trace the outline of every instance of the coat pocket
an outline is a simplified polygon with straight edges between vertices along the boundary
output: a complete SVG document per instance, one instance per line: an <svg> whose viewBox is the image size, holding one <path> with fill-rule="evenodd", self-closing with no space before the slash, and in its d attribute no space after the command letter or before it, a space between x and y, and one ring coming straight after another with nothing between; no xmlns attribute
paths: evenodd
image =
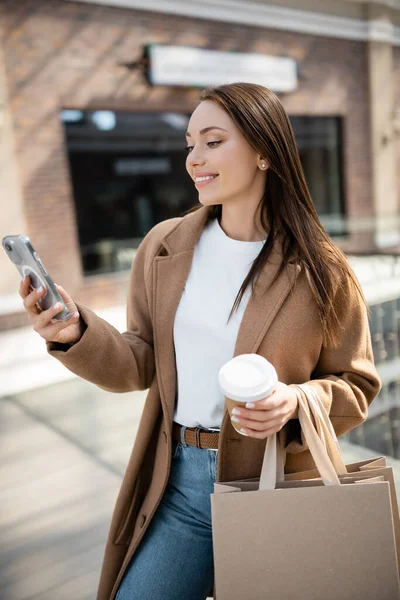
<svg viewBox="0 0 400 600"><path fill-rule="evenodd" d="M121 519L121 523L117 529L113 543L116 545L129 545L133 532L141 503L142 497L140 493L140 474L136 481L129 506L125 516Z"/></svg>

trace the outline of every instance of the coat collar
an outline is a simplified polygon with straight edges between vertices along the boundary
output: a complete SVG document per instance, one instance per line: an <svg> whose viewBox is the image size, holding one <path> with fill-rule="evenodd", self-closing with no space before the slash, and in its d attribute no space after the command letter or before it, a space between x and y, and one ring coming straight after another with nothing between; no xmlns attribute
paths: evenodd
<svg viewBox="0 0 400 600"><path fill-rule="evenodd" d="M207 221L208 214L207 207L203 206L195 212L189 214L184 217L162 238L161 243L165 247L169 254L177 254L194 248Z"/></svg>
<svg viewBox="0 0 400 600"><path fill-rule="evenodd" d="M203 206L196 211L187 215L181 220L161 239L161 243L170 255L177 254L191 250L193 250L206 224L208 216L208 212L207 207ZM281 240L278 235L275 241L269 260L270 263L276 264L280 265L283 256Z"/></svg>

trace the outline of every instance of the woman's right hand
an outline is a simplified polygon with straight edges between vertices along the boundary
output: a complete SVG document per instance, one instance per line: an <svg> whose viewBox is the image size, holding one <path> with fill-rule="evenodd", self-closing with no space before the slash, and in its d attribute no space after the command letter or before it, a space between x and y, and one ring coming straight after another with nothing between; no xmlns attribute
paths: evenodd
<svg viewBox="0 0 400 600"><path fill-rule="evenodd" d="M28 275L21 283L19 293L23 300L23 304L33 328L41 337L47 341L56 342L63 344L73 344L79 341L83 334L84 330L84 326L76 305L66 291L60 286L56 285L57 288L72 316L66 321L55 320L54 317L62 311L62 305L58 303L46 310L41 311L37 303L40 298L45 296L46 291L43 287L42 291L30 289L31 280Z"/></svg>

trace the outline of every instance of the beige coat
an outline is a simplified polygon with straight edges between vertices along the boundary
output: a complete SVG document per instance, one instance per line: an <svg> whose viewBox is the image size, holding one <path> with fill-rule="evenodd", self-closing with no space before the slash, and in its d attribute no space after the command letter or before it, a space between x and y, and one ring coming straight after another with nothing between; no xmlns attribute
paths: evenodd
<svg viewBox="0 0 400 600"><path fill-rule="evenodd" d="M97 600L113 600L122 577L148 527L162 497L169 476L171 453L171 434L176 394L176 370L173 337L173 321L190 268L195 244L205 224L206 209L202 208L197 212L160 223L151 230L140 246L133 265L128 303L128 331L122 334L83 306L78 307L88 327L79 343L71 347L48 343L48 351L73 372L104 389L119 392L149 389L139 428L114 511L105 552ZM259 353L274 364L280 381L289 384L312 382L330 414L336 433L340 435L366 420L368 406L380 390L380 382L374 366L366 312L354 292L337 292L335 302L341 318L340 345L337 349L322 347L322 327L308 282L301 268L291 263L271 288L270 284L281 262L280 246L276 243L271 260L259 277L241 323L234 354ZM225 409L220 435L217 470L217 481L258 477L266 441L242 436L234 430ZM312 460L302 441L298 420L290 420L284 429L287 451L286 472L305 470L313 466Z"/></svg>

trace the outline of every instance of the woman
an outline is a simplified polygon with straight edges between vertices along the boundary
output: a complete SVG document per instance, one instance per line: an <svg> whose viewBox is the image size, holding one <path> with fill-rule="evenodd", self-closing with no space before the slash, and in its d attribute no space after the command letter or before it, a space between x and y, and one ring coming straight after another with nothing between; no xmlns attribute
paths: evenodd
<svg viewBox="0 0 400 600"><path fill-rule="evenodd" d="M213 566L210 497L214 482L259 476L267 436L280 430L287 451L286 472L302 471L313 467L297 421L297 398L294 385L307 382L314 387L329 412L338 436L365 421L368 406L381 389L373 361L366 307L359 285L343 254L332 243L320 224L308 191L289 119L277 97L262 86L239 83L206 90L190 119L187 135L187 170L198 190L200 206L185 216L161 222L150 231L141 244L133 264L128 302L128 329L123 335L83 306L76 306L66 291L59 288L75 317L67 323L52 322L59 306L40 313L36 306L40 291L28 292L29 281L22 282L21 295L34 328L48 342L48 351L73 372L107 390L123 392L150 388L132 453L115 508L107 544L97 600L189 600L204 600L213 587ZM218 369L235 354L258 353L273 363L280 379L276 391L266 399L238 412L243 436L233 428L217 383Z"/></svg>

